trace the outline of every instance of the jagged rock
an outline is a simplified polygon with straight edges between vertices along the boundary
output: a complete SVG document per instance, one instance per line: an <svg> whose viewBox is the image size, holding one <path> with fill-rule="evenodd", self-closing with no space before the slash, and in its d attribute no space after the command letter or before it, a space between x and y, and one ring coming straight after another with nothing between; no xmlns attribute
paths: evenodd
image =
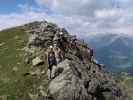
<svg viewBox="0 0 133 100"><path fill-rule="evenodd" d="M38 94L32 95L34 94L29 93L29 96L31 100L38 100Z"/></svg>
<svg viewBox="0 0 133 100"><path fill-rule="evenodd" d="M35 66L40 64L43 63L43 59L42 61L39 57L36 57L36 58L32 60L32 65Z"/></svg>
<svg viewBox="0 0 133 100"><path fill-rule="evenodd" d="M38 70L32 71L31 70L30 75L41 75L41 70L40 69L36 69Z"/></svg>
<svg viewBox="0 0 133 100"><path fill-rule="evenodd" d="M27 31L28 34L29 32L29 40L28 45L31 46L43 47L47 47L48 45L52 44L54 36L54 35L60 31L61 31L65 34L69 34L68 33L64 28L60 28L56 25L51 23L46 22L48 21L42 21L44 22L40 22L40 26L36 27L34 27L30 30Z"/></svg>
<svg viewBox="0 0 133 100"><path fill-rule="evenodd" d="M116 82L112 75L103 68L99 68L98 64L94 61L85 64L79 58L76 50L68 48L69 49L68 51L70 52L65 52L65 60L61 61L58 65L54 67L52 71L52 75L53 79L49 81L48 92L48 94L44 94L47 92L43 90L43 86L40 87L42 88L38 91L42 94L42 98L47 95L48 95L48 100L130 100L130 98L128 97L126 92L122 85ZM29 53L30 57L31 62L32 60L32 65L35 66L43 62L42 61L38 56L42 48L46 50L49 45L53 44L53 41L55 34L61 31L65 34L68 40L71 40L72 37L68 33L65 29L61 28L54 24L43 21L45 22L36 23L38 27L33 26L29 32L28 30L29 37L29 41L27 47L26 49L25 47L25 51ZM37 70L29 74L36 75L37 75L41 77L46 72L41 72L41 70ZM78 43L80 48L78 49L82 49L86 44L78 39ZM32 100L39 97L36 95L29 94ZM44 79L46 82L46 77ZM42 100L44 99L40 99L38 100Z"/></svg>
<svg viewBox="0 0 133 100"><path fill-rule="evenodd" d="M104 73L96 68L99 67L91 63L91 66L83 65L85 64L80 63L80 61L64 60L66 61L61 62L57 67L57 69L62 69L55 78L55 79L52 80L49 85L49 92L54 99L55 100L96 100L94 99L99 100L129 100L127 96L125 95L124 90L123 90L119 87L115 81L108 73ZM93 70L88 70L88 66L89 67L94 67ZM95 69L95 73L94 71Z"/></svg>
<svg viewBox="0 0 133 100"><path fill-rule="evenodd" d="M47 95L46 91L44 91L44 87L42 86L43 85L39 86L38 90L39 89L42 96L46 97Z"/></svg>

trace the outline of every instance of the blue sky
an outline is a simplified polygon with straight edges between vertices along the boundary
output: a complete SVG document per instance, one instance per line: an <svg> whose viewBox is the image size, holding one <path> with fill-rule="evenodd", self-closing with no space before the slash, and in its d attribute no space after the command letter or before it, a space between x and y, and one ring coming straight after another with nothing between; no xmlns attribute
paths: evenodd
<svg viewBox="0 0 133 100"><path fill-rule="evenodd" d="M26 4L31 5L34 7L37 7L37 5L34 0L0 0L0 13L2 14L3 13L7 13L18 12L20 9L17 7L21 4L22 5Z"/></svg>
<svg viewBox="0 0 133 100"><path fill-rule="evenodd" d="M79 36L83 35L86 36L86 35L110 32L115 33L119 33L117 34L124 33L130 35L132 35L133 31L133 8L132 3L133 5L133 0L0 0L0 30L24 24L30 22L34 21L47 20L51 22L57 23L59 26L64 27L71 32L76 34Z"/></svg>

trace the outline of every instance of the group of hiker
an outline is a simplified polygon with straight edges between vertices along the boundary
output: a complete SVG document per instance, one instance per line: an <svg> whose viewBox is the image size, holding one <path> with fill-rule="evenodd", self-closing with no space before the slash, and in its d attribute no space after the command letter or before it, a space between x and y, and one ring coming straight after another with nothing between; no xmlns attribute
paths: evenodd
<svg viewBox="0 0 133 100"><path fill-rule="evenodd" d="M53 66L57 66L57 64L64 60L66 57L64 56L68 53L74 55L80 59L83 63L83 64L87 64L91 63L91 62L96 64L97 66L98 64L99 69L101 69L101 65L95 62L94 57L93 59L94 54L93 56L93 50L92 48L88 48L88 46L86 45L84 45L79 41L78 40L76 37L77 36L70 36L69 38L66 36L65 35L63 32L59 32L57 33L56 33L53 39L53 45L50 45L47 50L47 57L48 65L48 69L50 73L49 76L51 80L52 78L51 74L52 72Z"/></svg>
<svg viewBox="0 0 133 100"><path fill-rule="evenodd" d="M53 45L50 45L48 49L47 56L48 65L49 67L48 68L50 72L50 77L51 79L51 75L53 66L55 66L64 59L64 57L66 50L66 46L65 48L66 44L67 41L62 32L59 33L55 34L53 41Z"/></svg>
<svg viewBox="0 0 133 100"><path fill-rule="evenodd" d="M56 66L57 64L65 59L65 54L70 51L75 51L75 56L76 56L82 61L84 62L82 63L88 63L92 61L93 57L93 49L86 47L88 46L81 47L83 48L79 47L78 40L76 37L77 36L70 37L72 38L67 38L63 32L58 32L60 33L56 33L53 39L53 45L50 45L48 48L47 54L48 68L50 72L50 79L52 78L51 75L53 66Z"/></svg>

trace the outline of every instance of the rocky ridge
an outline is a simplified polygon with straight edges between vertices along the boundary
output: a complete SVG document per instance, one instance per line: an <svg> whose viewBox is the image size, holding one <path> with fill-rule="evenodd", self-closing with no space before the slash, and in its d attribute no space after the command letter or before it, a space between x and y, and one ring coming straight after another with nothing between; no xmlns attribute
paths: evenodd
<svg viewBox="0 0 133 100"><path fill-rule="evenodd" d="M29 64L31 63L34 68L35 66L35 70L31 72L25 74L25 76L30 74L31 75L36 75L40 80L42 84L36 88L40 91L33 94L34 93L29 93L30 98L33 100L85 100L130 100L129 96L127 95L126 90L121 84L116 81L111 73L107 72L104 68L100 69L99 70L99 66L95 63L93 61L87 64L82 63L82 62L78 57L74 50L69 49L66 53L65 55L65 59L57 65L54 72L55 76L55 78L49 81L48 80L46 76L47 74L48 73L41 69L47 69L47 62L45 53L49 45L53 44L53 39L55 34L61 31L64 33L68 40L72 37L64 28L60 28L55 24L49 23L46 21L42 21L44 22L36 22L36 24L30 26L29 25L30 29L26 30L28 34L29 38L29 42L28 42L26 47L25 48L26 55L25 56L25 61L28 65ZM79 46L82 50L83 45L87 45L80 41L79 39ZM41 67L37 67L40 66L41 64ZM26 25L25 24L24 29ZM48 84L43 84L46 83Z"/></svg>

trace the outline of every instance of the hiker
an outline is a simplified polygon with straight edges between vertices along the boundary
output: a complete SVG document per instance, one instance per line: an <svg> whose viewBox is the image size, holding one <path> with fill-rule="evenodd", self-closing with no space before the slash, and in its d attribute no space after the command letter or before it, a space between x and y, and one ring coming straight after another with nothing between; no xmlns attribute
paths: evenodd
<svg viewBox="0 0 133 100"><path fill-rule="evenodd" d="M62 62L63 58L62 51L61 52L60 48L57 47L57 44L54 44L54 50L57 63L58 64L61 60Z"/></svg>
<svg viewBox="0 0 133 100"><path fill-rule="evenodd" d="M76 48L77 42L76 44L77 40L76 36L74 36L71 38L71 42L69 43L71 43L71 47L72 49Z"/></svg>
<svg viewBox="0 0 133 100"><path fill-rule="evenodd" d="M76 47L76 52L77 50L76 55L81 61L83 61L83 58L81 49L78 47Z"/></svg>
<svg viewBox="0 0 133 100"><path fill-rule="evenodd" d="M64 51L64 52L67 51L68 47L67 49L68 43L67 38L65 37L63 32L60 32L59 35L58 45L60 49Z"/></svg>
<svg viewBox="0 0 133 100"><path fill-rule="evenodd" d="M48 63L49 67L48 67L50 71L50 80L52 77L51 78L52 70L52 69L55 64L56 67L57 63L54 50L53 51L53 46L50 46L49 50L50 49L48 52Z"/></svg>
<svg viewBox="0 0 133 100"><path fill-rule="evenodd" d="M83 46L82 50L83 62L84 63L90 63L91 61L91 55L90 50L86 45L84 46Z"/></svg>
<svg viewBox="0 0 133 100"><path fill-rule="evenodd" d="M64 59L65 55L65 54L67 51L69 43L67 42L67 38L65 37L63 32L58 32L60 33L56 33L53 40L55 45L56 45L59 51L59 53L62 61Z"/></svg>
<svg viewBox="0 0 133 100"><path fill-rule="evenodd" d="M60 37L59 33L56 33L53 39L53 43L57 45L58 47L58 42Z"/></svg>
<svg viewBox="0 0 133 100"><path fill-rule="evenodd" d="M90 59L92 63L94 57L92 56L94 56L93 53L94 53L92 48L90 48Z"/></svg>

